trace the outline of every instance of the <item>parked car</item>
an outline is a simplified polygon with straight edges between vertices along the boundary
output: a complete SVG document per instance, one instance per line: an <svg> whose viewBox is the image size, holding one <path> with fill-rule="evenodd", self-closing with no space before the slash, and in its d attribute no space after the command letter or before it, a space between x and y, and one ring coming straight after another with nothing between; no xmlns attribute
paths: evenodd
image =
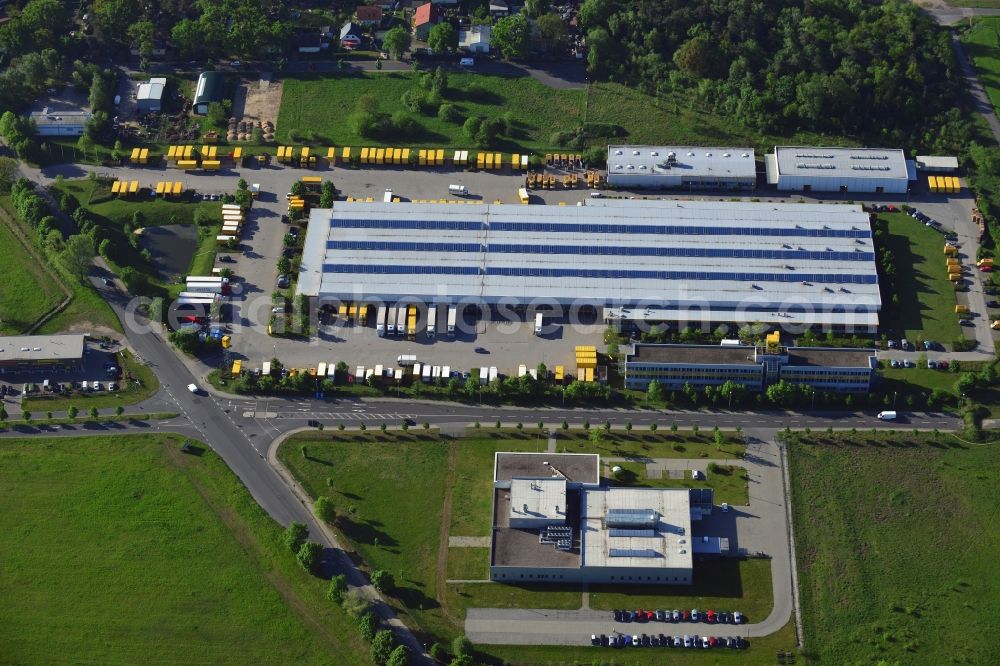
<svg viewBox="0 0 1000 666"><path fill-rule="evenodd" d="M733 614L733 620L734 624L741 624L744 622L744 618L743 614L739 611L735 611Z"/></svg>
<svg viewBox="0 0 1000 666"><path fill-rule="evenodd" d="M283 274L278 276L277 281L277 288L286 288L290 285L290 280L288 275Z"/></svg>
<svg viewBox="0 0 1000 666"><path fill-rule="evenodd" d="M600 639L595 633L591 638L591 644L594 646L598 646L601 644Z"/></svg>
<svg viewBox="0 0 1000 666"><path fill-rule="evenodd" d="M655 619L658 621L666 621L666 614L662 609L658 609L656 610L655 611Z"/></svg>
<svg viewBox="0 0 1000 666"><path fill-rule="evenodd" d="M683 638L683 647L688 648L692 647L692 640L690 636L688 635L684 635Z"/></svg>
<svg viewBox="0 0 1000 666"><path fill-rule="evenodd" d="M701 621L701 613L697 609L693 609L691 612L690 622L697 622Z"/></svg>
<svg viewBox="0 0 1000 666"><path fill-rule="evenodd" d="M671 613L672 618L671 618L673 622L679 622L681 619L681 615L680 611L675 609Z"/></svg>
<svg viewBox="0 0 1000 666"><path fill-rule="evenodd" d="M972 327L974 326L974 324L971 320L965 319L960 319L959 322L961 326Z"/></svg>
<svg viewBox="0 0 1000 666"><path fill-rule="evenodd" d="M915 367L915 363L912 360L906 359L903 362L904 367L908 368L912 368Z"/></svg>
<svg viewBox="0 0 1000 666"><path fill-rule="evenodd" d="M193 394L198 394L200 389L199 389L197 385L193 383L192 383L187 386L187 389Z"/></svg>
<svg viewBox="0 0 1000 666"><path fill-rule="evenodd" d="M235 263L235 259L228 254L220 254L219 259L220 263Z"/></svg>

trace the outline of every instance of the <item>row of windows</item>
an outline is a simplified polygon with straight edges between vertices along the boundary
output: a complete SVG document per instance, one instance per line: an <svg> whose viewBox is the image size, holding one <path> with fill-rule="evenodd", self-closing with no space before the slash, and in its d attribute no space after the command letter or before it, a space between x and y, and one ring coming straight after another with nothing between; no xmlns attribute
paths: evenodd
<svg viewBox="0 0 1000 666"><path fill-rule="evenodd" d="M572 233L587 234L695 235L700 236L736 236L863 238L871 238L870 229L822 229L759 227L729 227L678 225L656 225L537 222L492 222L441 220L400 220L333 218L329 221L332 228L438 230L468 231L487 230L491 231Z"/></svg>
<svg viewBox="0 0 1000 666"><path fill-rule="evenodd" d="M449 243L351 240L347 241L327 241L328 250L435 252L479 253L486 252L544 255L549 254L562 255L566 254L583 255L679 257L737 258L754 259L850 261L874 261L875 253L859 251L853 252L744 249L672 247L640 247L593 245L484 244L476 243Z"/></svg>

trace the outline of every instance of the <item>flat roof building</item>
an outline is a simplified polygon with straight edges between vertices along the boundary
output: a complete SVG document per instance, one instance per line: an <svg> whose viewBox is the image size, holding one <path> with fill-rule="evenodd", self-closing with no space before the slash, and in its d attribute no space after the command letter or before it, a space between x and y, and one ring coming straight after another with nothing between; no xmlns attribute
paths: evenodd
<svg viewBox="0 0 1000 666"><path fill-rule="evenodd" d="M687 385L700 390L707 386L720 386L729 380L757 392L778 381L807 386L818 391L841 392L866 392L870 390L877 365L876 351L872 349L809 347L757 347L749 345L714 345L636 344L626 353L625 384L627 388L645 390L651 381L656 380L667 390L678 390Z"/></svg>
<svg viewBox="0 0 1000 666"><path fill-rule="evenodd" d="M916 179L914 162L906 160L902 149L781 146L775 146L775 153L764 156L768 183L776 185L778 190L791 191L882 193L907 193L910 180Z"/></svg>
<svg viewBox="0 0 1000 666"><path fill-rule="evenodd" d="M92 118L92 113L81 111L50 111L44 110L40 112L33 112L29 114L29 119L35 124L37 136L81 136L84 132L86 123Z"/></svg>
<svg viewBox="0 0 1000 666"><path fill-rule="evenodd" d="M73 335L29 336L12 336L0 337L0 374L42 371L52 369L80 369L83 360L85 344L85 335Z"/></svg>
<svg viewBox="0 0 1000 666"><path fill-rule="evenodd" d="M156 113L161 112L162 100L167 80L161 77L154 77L147 82L139 84L136 98L137 110L140 113Z"/></svg>
<svg viewBox="0 0 1000 666"><path fill-rule="evenodd" d="M547 454L497 452L495 460L493 528L490 558L490 580L512 583L541 582L620 582L626 584L688 584L692 583L694 540L691 523L711 511L712 493L703 489L686 489L601 487L598 481L599 457L591 454ZM724 540L715 539L699 552L720 554ZM581 480L572 480L562 475L561 468L573 471ZM524 469L530 476L506 478L509 473L517 474Z"/></svg>
<svg viewBox="0 0 1000 666"><path fill-rule="evenodd" d="M607 168L607 181L610 186L617 187L657 189L714 190L753 190L756 186L756 163L753 149L744 147L639 146L630 145L612 145L608 147Z"/></svg>
<svg viewBox="0 0 1000 666"><path fill-rule="evenodd" d="M877 326L881 303L869 216L856 204L791 204L657 200L609 201L595 199L582 206L546 206L336 202L332 209L312 209L296 292L321 302L447 302L463 304L542 303L558 308L585 305L606 308L607 319L617 322L648 320L653 311L661 322L707 321L724 323L748 320L776 324L817 325L868 330Z"/></svg>

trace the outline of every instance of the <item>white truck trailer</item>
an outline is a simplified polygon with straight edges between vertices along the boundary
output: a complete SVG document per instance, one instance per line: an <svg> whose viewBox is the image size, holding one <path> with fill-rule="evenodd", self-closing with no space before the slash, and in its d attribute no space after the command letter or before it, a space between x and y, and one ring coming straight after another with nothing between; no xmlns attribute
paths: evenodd
<svg viewBox="0 0 1000 666"><path fill-rule="evenodd" d="M427 338L434 338L436 333L437 309L433 304L428 304L428 313L426 329Z"/></svg>
<svg viewBox="0 0 1000 666"><path fill-rule="evenodd" d="M396 328L396 335L401 336L406 333L407 308L404 304L397 307Z"/></svg>
<svg viewBox="0 0 1000 666"><path fill-rule="evenodd" d="M416 355L399 355L397 358L397 364L401 366L412 366L416 364L417 360Z"/></svg>
<svg viewBox="0 0 1000 666"><path fill-rule="evenodd" d="M449 305L448 311L447 332L449 337L455 337L457 318L457 305Z"/></svg>
<svg viewBox="0 0 1000 666"><path fill-rule="evenodd" d="M378 307L376 322L376 329L379 337L384 337L386 334L386 322L387 308L384 304Z"/></svg>
<svg viewBox="0 0 1000 666"><path fill-rule="evenodd" d="M535 316L535 321L534 334L539 337L542 333L543 325L543 314L539 312Z"/></svg>

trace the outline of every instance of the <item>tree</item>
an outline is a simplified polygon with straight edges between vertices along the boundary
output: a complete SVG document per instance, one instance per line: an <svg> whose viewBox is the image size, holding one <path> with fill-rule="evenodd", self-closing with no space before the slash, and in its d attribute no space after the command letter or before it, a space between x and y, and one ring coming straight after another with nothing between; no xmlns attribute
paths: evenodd
<svg viewBox="0 0 1000 666"><path fill-rule="evenodd" d="M210 123L216 127L221 129L226 127L227 121L227 114L225 108L221 102L212 102L208 105L207 118Z"/></svg>
<svg viewBox="0 0 1000 666"><path fill-rule="evenodd" d="M383 46L390 54L395 59L399 59L403 53L409 49L411 42L410 32L402 27L398 26L387 31L383 38Z"/></svg>
<svg viewBox="0 0 1000 666"><path fill-rule="evenodd" d="M412 660L411 653L408 647L404 645L399 645L392 651L386 664L386 666L411 666Z"/></svg>
<svg viewBox="0 0 1000 666"><path fill-rule="evenodd" d="M523 57L527 50L531 28L528 19L524 14L519 13L499 19L493 27L491 35L492 45L499 49L503 57L507 59L515 59Z"/></svg>
<svg viewBox="0 0 1000 666"><path fill-rule="evenodd" d="M434 53L440 54L444 54L456 48L458 44L458 36L456 31L451 23L444 21L433 26L430 30L427 43Z"/></svg>
<svg viewBox="0 0 1000 666"><path fill-rule="evenodd" d="M32 420L32 415L30 411L26 410L22 412L22 418L26 424Z"/></svg>
<svg viewBox="0 0 1000 666"><path fill-rule="evenodd" d="M650 424L649 428L652 433L654 433L657 431L658 427L657 423L654 422Z"/></svg>
<svg viewBox="0 0 1000 666"><path fill-rule="evenodd" d="M605 24L614 9L612 0L586 0L580 7L578 18L579 24L586 29L594 28Z"/></svg>
<svg viewBox="0 0 1000 666"><path fill-rule="evenodd" d="M8 413L3 405L0 405L0 422L5 421L6 421L8 417Z"/></svg>
<svg viewBox="0 0 1000 666"><path fill-rule="evenodd" d="M372 573L371 578L372 585L381 592L388 593L392 591L395 587L394 578L390 572L382 569L378 569Z"/></svg>
<svg viewBox="0 0 1000 666"><path fill-rule="evenodd" d="M205 44L204 37L204 33L199 22L184 17L171 28L171 39L183 59L189 59L194 57L198 54Z"/></svg>
<svg viewBox="0 0 1000 666"><path fill-rule="evenodd" d="M347 614L357 620L365 615L371 614L371 604L360 589L356 588L351 588L344 596L342 607Z"/></svg>
<svg viewBox="0 0 1000 666"><path fill-rule="evenodd" d="M77 417L79 409L75 406L71 406L68 410L68 416L71 421L74 421Z"/></svg>
<svg viewBox="0 0 1000 666"><path fill-rule="evenodd" d="M118 405L117 407L116 405L115 411L116 415L120 417L124 412L124 408L122 405Z"/></svg>
<svg viewBox="0 0 1000 666"><path fill-rule="evenodd" d="M452 652L456 657L471 656L473 652L472 642L463 634L455 638L452 643Z"/></svg>
<svg viewBox="0 0 1000 666"><path fill-rule="evenodd" d="M321 496L314 502L314 509L317 516L326 523L332 525L336 524L337 518L337 514L336 507L332 501L327 496Z"/></svg>
<svg viewBox="0 0 1000 666"><path fill-rule="evenodd" d="M17 161L11 158L0 156L0 192L5 193L9 192L16 178L17 170Z"/></svg>
<svg viewBox="0 0 1000 666"><path fill-rule="evenodd" d="M296 557L298 562L302 568L311 573L316 573L320 564L322 553L322 546L315 542L311 542L307 541L301 545Z"/></svg>
<svg viewBox="0 0 1000 666"><path fill-rule="evenodd" d="M332 577L327 592L327 598L332 601L339 604L343 601L344 595L348 589L346 575L342 574L339 574Z"/></svg>
<svg viewBox="0 0 1000 666"><path fill-rule="evenodd" d="M531 18L537 18L550 11L550 4L549 0L526 0L523 11Z"/></svg>
<svg viewBox="0 0 1000 666"><path fill-rule="evenodd" d="M148 58L152 53L154 49L155 26L150 20L144 20L132 24L127 30L127 34L133 44L138 50L141 58Z"/></svg>
<svg viewBox="0 0 1000 666"><path fill-rule="evenodd" d="M92 236L81 234L76 234L67 239L64 249L59 255L59 260L69 273L82 280L86 275L96 252Z"/></svg>
<svg viewBox="0 0 1000 666"><path fill-rule="evenodd" d="M131 25L135 23L143 9L143 5L132 0L95 0L92 6L92 11L102 42L124 44Z"/></svg>
<svg viewBox="0 0 1000 666"><path fill-rule="evenodd" d="M292 553L297 553L307 538L308 534L308 529L303 523L291 522L285 531L283 539L286 546Z"/></svg>
<svg viewBox="0 0 1000 666"><path fill-rule="evenodd" d="M647 387L646 396L647 401L657 403L662 402L664 398L664 394L661 383L657 380L651 380Z"/></svg>
<svg viewBox="0 0 1000 666"><path fill-rule="evenodd" d="M98 410L97 408L92 406L89 410L88 413L90 420L96 420L98 417Z"/></svg>
<svg viewBox="0 0 1000 666"><path fill-rule="evenodd" d="M539 17L536 22L540 35L545 39L557 46L562 44L565 40L568 34L567 26L559 14L555 13L549 13Z"/></svg>
<svg viewBox="0 0 1000 666"><path fill-rule="evenodd" d="M462 655L455 658L450 662L450 666L475 666L471 655Z"/></svg>
<svg viewBox="0 0 1000 666"><path fill-rule="evenodd" d="M370 655L373 662L380 666L384 666L388 660L396 644L395 638L390 630L385 629L377 632L372 642L370 650Z"/></svg>
<svg viewBox="0 0 1000 666"><path fill-rule="evenodd" d="M324 180L322 184L319 205L320 208L331 208L334 202L336 194L336 190L332 182Z"/></svg>
<svg viewBox="0 0 1000 666"><path fill-rule="evenodd" d="M365 640L370 641L374 640L380 624L378 618L370 608L364 613L356 618L356 624L361 635Z"/></svg>

